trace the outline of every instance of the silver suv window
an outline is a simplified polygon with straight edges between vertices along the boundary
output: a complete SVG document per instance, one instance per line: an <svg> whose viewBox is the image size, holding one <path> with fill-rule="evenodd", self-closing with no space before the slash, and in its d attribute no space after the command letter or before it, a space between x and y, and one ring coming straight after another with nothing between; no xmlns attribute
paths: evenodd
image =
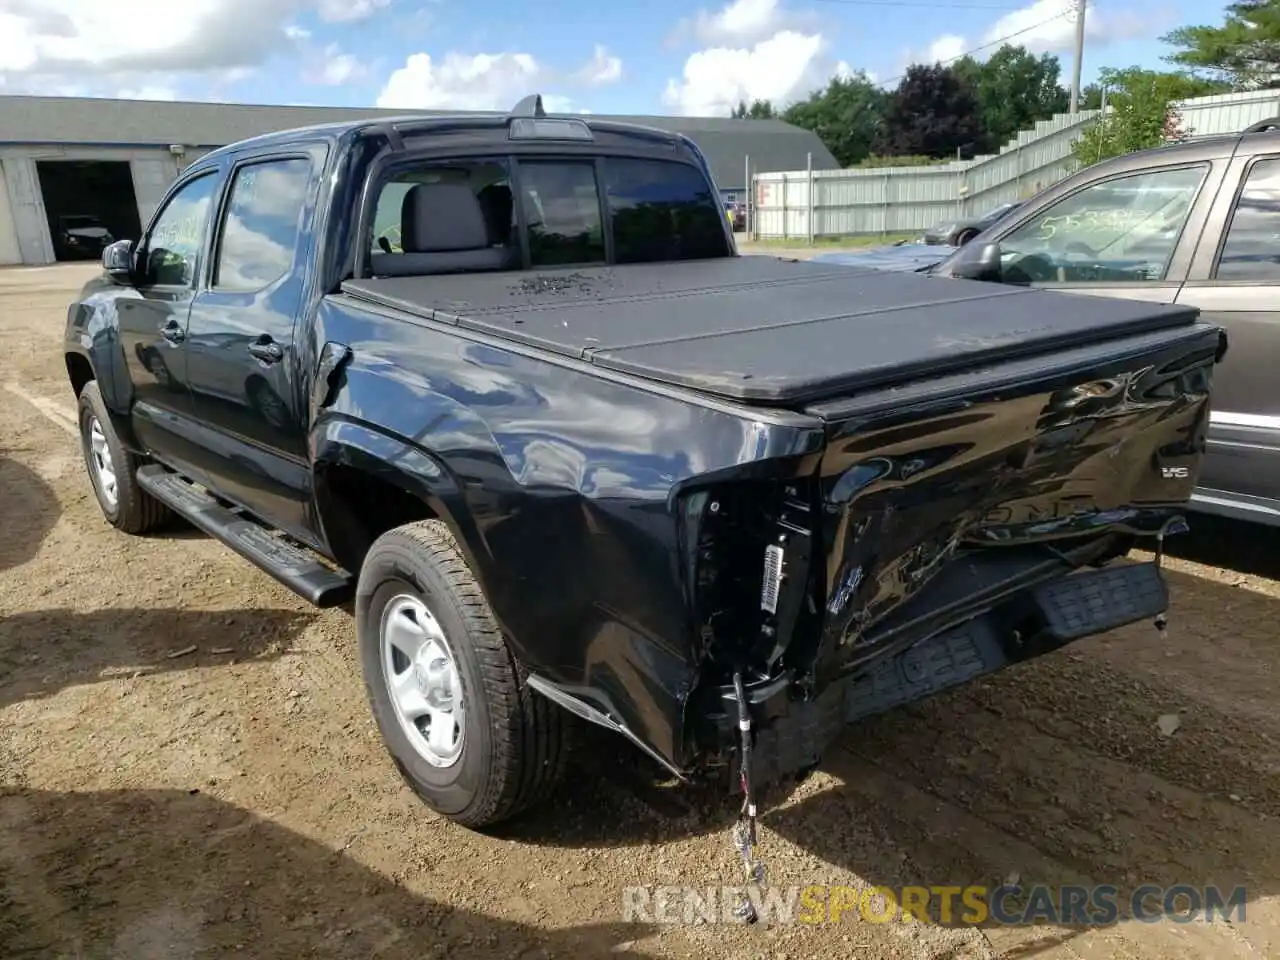
<svg viewBox="0 0 1280 960"><path fill-rule="evenodd" d="M1266 159L1253 163L1230 221L1214 276L1217 280L1231 281L1280 282L1280 159Z"/></svg>
<svg viewBox="0 0 1280 960"><path fill-rule="evenodd" d="M1162 281L1209 165L1152 170L1097 182L1059 200L1000 240L1004 277L1007 282L1107 282Z"/></svg>

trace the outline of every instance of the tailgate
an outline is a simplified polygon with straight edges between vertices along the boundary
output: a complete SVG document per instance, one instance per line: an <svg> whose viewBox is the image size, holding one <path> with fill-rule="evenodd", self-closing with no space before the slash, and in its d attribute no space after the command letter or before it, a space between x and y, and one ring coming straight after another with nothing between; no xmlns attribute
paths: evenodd
<svg viewBox="0 0 1280 960"><path fill-rule="evenodd" d="M1156 533L1177 516L1195 485L1204 444L1212 368L1226 346L1222 331L1204 323L1181 329L1143 335L846 400L810 406L827 423L828 441L818 469L825 610L821 647L827 664L853 668L888 645L904 617L967 603L970 611L980 606L985 582L1016 580L1020 569L1114 533Z"/></svg>

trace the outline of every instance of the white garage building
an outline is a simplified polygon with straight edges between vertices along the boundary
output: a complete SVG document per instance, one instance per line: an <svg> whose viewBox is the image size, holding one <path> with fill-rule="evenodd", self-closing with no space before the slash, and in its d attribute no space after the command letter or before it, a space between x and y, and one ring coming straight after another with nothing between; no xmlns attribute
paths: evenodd
<svg viewBox="0 0 1280 960"><path fill-rule="evenodd" d="M261 133L319 123L403 114L409 111L48 97L0 96L0 265L43 265L75 254L65 246L66 230L96 222L118 237L136 237L178 172L207 151ZM803 169L810 154L814 169L833 169L839 166L815 134L776 120L738 120L723 118L616 117L690 135L705 153L722 192L730 198L745 190L745 169L748 159L754 172Z"/></svg>

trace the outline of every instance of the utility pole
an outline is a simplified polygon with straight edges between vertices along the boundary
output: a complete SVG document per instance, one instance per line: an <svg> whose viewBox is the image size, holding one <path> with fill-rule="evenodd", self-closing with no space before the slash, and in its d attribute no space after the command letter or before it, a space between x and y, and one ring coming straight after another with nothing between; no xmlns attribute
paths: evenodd
<svg viewBox="0 0 1280 960"><path fill-rule="evenodd" d="M1075 39L1075 53L1073 69L1073 77L1071 87L1069 113L1074 114L1078 113L1081 88L1082 68L1085 34L1085 12L1087 0L1076 0L1076 7L1075 22L1076 26Z"/></svg>

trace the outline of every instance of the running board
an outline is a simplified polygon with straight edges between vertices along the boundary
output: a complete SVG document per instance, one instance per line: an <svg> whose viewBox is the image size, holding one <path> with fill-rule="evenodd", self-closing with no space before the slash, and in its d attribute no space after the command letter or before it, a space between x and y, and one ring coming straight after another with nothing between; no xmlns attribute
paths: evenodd
<svg viewBox="0 0 1280 960"><path fill-rule="evenodd" d="M318 607L332 607L346 602L354 594L354 579L349 573L326 566L315 556L280 533L255 521L236 508L224 506L203 490L179 475L157 465L146 465L137 471L137 480L145 491L207 534L220 541L294 592Z"/></svg>

